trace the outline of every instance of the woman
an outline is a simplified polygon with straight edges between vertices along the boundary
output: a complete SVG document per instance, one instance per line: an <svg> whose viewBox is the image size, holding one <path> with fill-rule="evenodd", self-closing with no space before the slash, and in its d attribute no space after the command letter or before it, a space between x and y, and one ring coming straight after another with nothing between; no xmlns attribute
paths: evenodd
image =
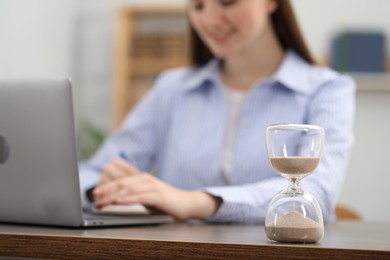
<svg viewBox="0 0 390 260"><path fill-rule="evenodd" d="M320 125L326 129L326 148L321 162L315 173L302 181L302 187L315 194L321 205L325 221L331 221L345 174L349 152L353 141L352 128L354 112L354 84L349 77L340 75L329 69L315 65L298 28L289 1L265 0L188 0L188 15L192 30L192 67L167 71L161 75L150 92L126 118L120 130L109 137L95 156L81 167L81 180L83 194L88 187L97 185L93 192L96 207L103 207L110 204L125 204L140 203L149 208L167 213L179 220L198 219L212 222L263 223L268 205L272 197L286 186L286 182L272 170L267 157L265 139L265 130L268 125L276 123L303 123ZM155 167L155 176L143 173L150 171L151 167ZM130 164L121 154L134 159Z"/></svg>

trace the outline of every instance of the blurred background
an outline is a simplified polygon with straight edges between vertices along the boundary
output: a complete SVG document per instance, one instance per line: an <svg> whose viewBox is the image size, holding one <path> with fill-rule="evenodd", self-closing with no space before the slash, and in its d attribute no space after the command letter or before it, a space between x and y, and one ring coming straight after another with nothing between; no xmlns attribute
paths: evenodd
<svg viewBox="0 0 390 260"><path fill-rule="evenodd" d="M184 12L185 0L11 0L0 0L0 78L31 77L69 77L73 80L80 161L88 158L107 134L117 127L124 115L150 87L158 72L165 68L185 64L187 26ZM318 60L354 77L358 87L356 94L357 109L355 127L355 144L340 203L347 205L359 212L365 221L390 221L390 207L386 201L389 196L386 191L390 182L390 170L387 166L390 143L390 118L387 114L390 110L389 44L390 26L390 0L341 0L292 0L301 26L309 46Z"/></svg>

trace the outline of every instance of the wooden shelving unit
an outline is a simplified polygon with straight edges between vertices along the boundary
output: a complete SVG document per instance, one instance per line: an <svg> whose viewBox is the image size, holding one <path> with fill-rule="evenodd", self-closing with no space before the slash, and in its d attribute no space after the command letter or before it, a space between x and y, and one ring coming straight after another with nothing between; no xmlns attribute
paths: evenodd
<svg viewBox="0 0 390 260"><path fill-rule="evenodd" d="M114 40L114 56L113 73L114 77L112 92L112 129L117 128L127 113L151 87L157 75L168 68L183 66L188 64L188 26L186 20L185 10L180 8L146 8L122 7L118 12L116 16Z"/></svg>

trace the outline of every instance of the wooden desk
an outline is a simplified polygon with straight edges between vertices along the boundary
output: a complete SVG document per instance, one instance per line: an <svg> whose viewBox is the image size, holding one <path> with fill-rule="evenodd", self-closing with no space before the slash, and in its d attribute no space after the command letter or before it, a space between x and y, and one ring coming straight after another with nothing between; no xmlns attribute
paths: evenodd
<svg viewBox="0 0 390 260"><path fill-rule="evenodd" d="M90 229L72 229L15 225L0 225L0 257L38 258L42 259L47 258L78 259L88 258L95 259L127 259L148 258L171 259L254 259L284 257L289 259L326 258L348 259L373 258L390 259L390 223L338 222L325 228L325 237L317 244L290 244L270 243L265 237L263 226L249 225L194 225L178 223L155 226Z"/></svg>

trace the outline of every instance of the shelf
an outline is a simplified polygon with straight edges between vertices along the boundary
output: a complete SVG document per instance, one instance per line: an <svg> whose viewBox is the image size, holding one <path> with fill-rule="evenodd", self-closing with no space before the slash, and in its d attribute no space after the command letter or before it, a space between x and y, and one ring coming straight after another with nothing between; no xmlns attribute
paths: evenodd
<svg viewBox="0 0 390 260"><path fill-rule="evenodd" d="M137 66L135 66L129 71L129 75L133 77L144 76L155 76L160 73L164 70L166 69L178 67L186 65L188 63L183 62L183 59L176 59L172 58L168 61L167 59L156 58L153 58L149 59L145 59L138 61L137 62Z"/></svg>
<svg viewBox="0 0 390 260"><path fill-rule="evenodd" d="M116 25L114 37L113 87L112 88L112 130L118 127L128 112L151 87L156 76L166 69L188 65L188 28L185 9L177 8L151 8L122 7L116 15Z"/></svg>
<svg viewBox="0 0 390 260"><path fill-rule="evenodd" d="M390 73L351 73L353 72L349 73L348 74L355 79L357 87L357 91L390 91Z"/></svg>

